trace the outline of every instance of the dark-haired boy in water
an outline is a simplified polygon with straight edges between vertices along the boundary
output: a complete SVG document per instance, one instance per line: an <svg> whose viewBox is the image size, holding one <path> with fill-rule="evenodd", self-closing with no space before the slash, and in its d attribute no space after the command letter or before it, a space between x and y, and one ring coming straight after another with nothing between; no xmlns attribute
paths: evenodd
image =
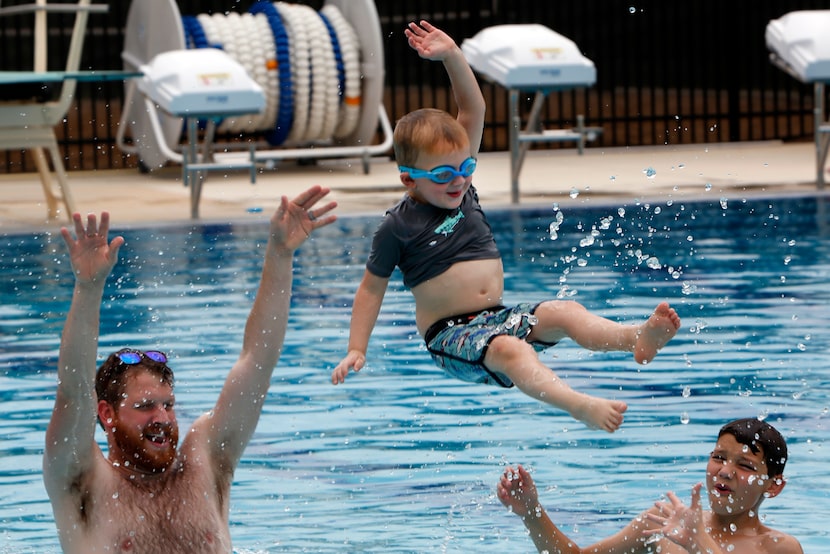
<svg viewBox="0 0 830 554"><path fill-rule="evenodd" d="M804 554L800 543L792 536L764 525L759 514L759 508L764 499L774 497L781 493L785 485L783 473L788 454L785 440L772 425L754 418L735 420L722 427L706 468L706 487L711 510L703 511L700 501L701 484L697 483L692 489L690 506L685 505L672 491L667 494L668 501L658 501L617 533L588 547L581 548L555 525L539 502L536 487L530 475L522 466L506 468L497 487L497 493L501 502L521 518L539 552L554 552L560 554L658 553L665 554Z"/></svg>

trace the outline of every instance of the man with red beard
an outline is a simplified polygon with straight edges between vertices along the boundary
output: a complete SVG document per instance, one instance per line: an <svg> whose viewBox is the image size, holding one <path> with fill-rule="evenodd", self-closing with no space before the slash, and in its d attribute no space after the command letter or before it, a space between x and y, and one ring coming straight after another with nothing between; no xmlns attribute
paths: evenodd
<svg viewBox="0 0 830 554"><path fill-rule="evenodd" d="M121 552L159 554L228 553L232 550L229 526L229 497L233 473L255 428L283 343L290 304L293 254L313 230L334 222L334 201L313 209L330 191L316 185L290 201L284 197L271 219L260 283L246 324L240 356L230 371L214 408L196 420L178 448L178 429L174 407L173 376L163 352L123 349L109 356L95 376L100 313L105 282L115 264L124 239L119 236L108 242L109 214L103 211L99 222L93 213L87 216L85 225L79 213L73 216L76 239L65 227L60 232L68 248L76 283L60 346L56 402L47 431L43 465L45 486L50 497L63 552L88 554ZM108 453L105 457L94 439L96 415L107 435Z"/></svg>

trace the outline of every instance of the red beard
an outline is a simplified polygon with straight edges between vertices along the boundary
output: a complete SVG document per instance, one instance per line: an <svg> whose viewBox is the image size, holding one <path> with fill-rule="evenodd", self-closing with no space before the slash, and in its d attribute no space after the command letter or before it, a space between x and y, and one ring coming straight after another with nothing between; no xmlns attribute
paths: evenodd
<svg viewBox="0 0 830 554"><path fill-rule="evenodd" d="M178 438L178 430L176 425L158 423L150 425L142 429L132 428L121 425L116 421L113 430L113 439L115 443L122 452L125 469L130 469L144 473L161 473L167 470L176 458Z"/></svg>

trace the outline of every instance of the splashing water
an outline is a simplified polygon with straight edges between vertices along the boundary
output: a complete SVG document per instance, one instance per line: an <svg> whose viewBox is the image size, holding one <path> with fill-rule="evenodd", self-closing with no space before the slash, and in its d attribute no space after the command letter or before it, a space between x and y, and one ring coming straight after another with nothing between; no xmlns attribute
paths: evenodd
<svg viewBox="0 0 830 554"><path fill-rule="evenodd" d="M594 312L618 321L640 321L661 299L669 299L684 319L680 332L644 370L627 353L589 352L566 339L539 357L575 390L628 402L626 421L615 435L593 431L517 392L454 381L433 365L416 330L411 295L396 276L391 280L363 370L338 387L330 385L330 371L345 353L353 298L379 218L343 218L303 245L296 258L288 334L258 428L234 477L231 504L231 532L238 552L345 550L353 552L524 552L533 548L522 523L495 499L494 486L506 463L532 468L544 504L557 507L557 522L591 542L618 531L630 516L651 506L664 490L687 490L704 477L706 458L720 424L729 419L757 415L775 424L790 443L789 481L782 495L763 503L777 526L797 536L807 552L823 552L830 539L822 513L830 513L826 389L830 374L826 275L830 274L830 207L822 198L731 200L726 211L715 196L710 201L573 208L566 219L548 208L487 212L505 263L505 304L557 297L577 300ZM122 259L105 290L100 356L125 345L164 347L176 365L178 414L183 429L211 407L236 355L257 280L267 224L126 230ZM71 289L66 256L58 235L0 236L0 329L0 434L0 517L4 522L0 552L60 552L40 469L45 429L54 400L57 347ZM682 268L682 279L648 267L652 257L668 268ZM594 239L590 247L578 247L588 233Z"/></svg>
<svg viewBox="0 0 830 554"><path fill-rule="evenodd" d="M554 221L550 223L549 228L549 236L550 240L557 240L558 236L558 231L564 220L564 216L562 212L557 210Z"/></svg>

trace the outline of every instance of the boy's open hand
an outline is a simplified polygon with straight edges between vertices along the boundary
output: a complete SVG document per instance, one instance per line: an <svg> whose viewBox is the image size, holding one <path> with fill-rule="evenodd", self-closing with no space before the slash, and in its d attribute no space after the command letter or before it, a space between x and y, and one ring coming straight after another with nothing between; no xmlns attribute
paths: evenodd
<svg viewBox="0 0 830 554"><path fill-rule="evenodd" d="M435 27L423 19L419 24L412 21L404 32L408 39L409 45L423 58L429 60L443 60L448 54L456 49L457 45L451 37L441 30Z"/></svg>
<svg viewBox="0 0 830 554"><path fill-rule="evenodd" d="M538 493L530 473L520 464L515 471L511 466L506 467L497 487L497 495L502 504L509 508L516 514L523 518L532 515L538 517L537 510L539 508Z"/></svg>
<svg viewBox="0 0 830 554"><path fill-rule="evenodd" d="M648 536L655 535L661 535L681 546L685 547L693 543L696 536L701 530L703 523L702 509L700 501L700 492L703 484L699 483L692 487L690 506L685 505L672 491L667 493L668 501L659 501L655 503L655 507L647 513L647 519L658 525L654 528L644 530L644 535Z"/></svg>

